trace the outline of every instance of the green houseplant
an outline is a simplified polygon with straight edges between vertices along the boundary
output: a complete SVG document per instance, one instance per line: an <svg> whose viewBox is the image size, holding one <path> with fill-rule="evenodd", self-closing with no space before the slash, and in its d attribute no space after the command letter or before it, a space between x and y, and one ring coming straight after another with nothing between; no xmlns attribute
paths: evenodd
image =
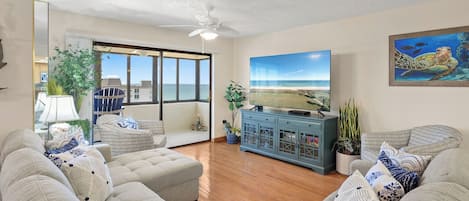
<svg viewBox="0 0 469 201"><path fill-rule="evenodd" d="M56 47L55 49L56 55L51 57L52 62L54 67L51 76L55 81L56 79L56 84L62 87L65 94L73 96L77 110L80 110L80 108L83 96L90 90L92 90L96 85L96 77L94 67L96 63L96 59L94 51L87 49L77 49L69 48L71 49L62 50Z"/></svg>
<svg viewBox="0 0 469 201"><path fill-rule="evenodd" d="M336 168L338 173L349 175L349 166L350 162L360 157L360 152L361 140L360 142L361 133L360 129L359 122L358 106L353 99L349 99L345 104L339 107L338 128L339 132L338 139L335 145L336 151Z"/></svg>
<svg viewBox="0 0 469 201"><path fill-rule="evenodd" d="M235 126L235 121L240 108L244 107L244 101L246 101L246 91L244 87L240 84L236 82L232 81L231 82L227 87L226 89L224 98L228 101L228 107L231 112L231 124L225 120L223 120L224 127L227 134L227 142L231 144L237 143L237 140L240 134L240 129Z"/></svg>

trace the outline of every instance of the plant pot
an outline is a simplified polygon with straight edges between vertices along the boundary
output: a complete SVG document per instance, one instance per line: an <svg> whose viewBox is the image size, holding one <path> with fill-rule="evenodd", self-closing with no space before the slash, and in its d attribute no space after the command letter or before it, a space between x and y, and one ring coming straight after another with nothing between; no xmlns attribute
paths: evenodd
<svg viewBox="0 0 469 201"><path fill-rule="evenodd" d="M230 133L228 133L226 137L227 143L230 144L237 144L239 140L239 137L237 135Z"/></svg>
<svg viewBox="0 0 469 201"><path fill-rule="evenodd" d="M360 159L360 155L350 155L341 153L336 151L336 171L341 174L346 175L350 175L351 173L350 168L350 164L353 160Z"/></svg>

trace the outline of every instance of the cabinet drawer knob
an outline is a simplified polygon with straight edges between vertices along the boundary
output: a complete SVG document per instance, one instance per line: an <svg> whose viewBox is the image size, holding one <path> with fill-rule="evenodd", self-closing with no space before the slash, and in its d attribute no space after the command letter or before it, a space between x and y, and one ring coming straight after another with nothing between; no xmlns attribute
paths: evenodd
<svg viewBox="0 0 469 201"><path fill-rule="evenodd" d="M264 120L268 121L270 119L267 118Z"/></svg>

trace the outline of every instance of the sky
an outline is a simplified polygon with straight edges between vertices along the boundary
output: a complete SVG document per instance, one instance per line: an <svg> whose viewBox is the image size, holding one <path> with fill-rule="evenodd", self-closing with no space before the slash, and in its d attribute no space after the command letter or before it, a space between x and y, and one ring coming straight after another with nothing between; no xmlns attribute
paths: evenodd
<svg viewBox="0 0 469 201"><path fill-rule="evenodd" d="M250 60L251 80L330 80L330 50L325 50L323 51L309 52L280 55L257 57L252 57Z"/></svg>
<svg viewBox="0 0 469 201"><path fill-rule="evenodd" d="M102 60L101 64L102 68L102 78L117 77L121 78L121 83L125 85L127 78L126 70L127 66L127 56L123 54L104 53L102 56ZM141 56L131 55L131 84L140 84L142 80L152 80L152 66L153 64L152 57L146 56ZM195 60L180 59L180 84L195 84ZM167 84L176 84L176 59L170 58L163 58L163 82ZM201 70L201 84L209 84L209 64L208 60L202 60L200 64Z"/></svg>

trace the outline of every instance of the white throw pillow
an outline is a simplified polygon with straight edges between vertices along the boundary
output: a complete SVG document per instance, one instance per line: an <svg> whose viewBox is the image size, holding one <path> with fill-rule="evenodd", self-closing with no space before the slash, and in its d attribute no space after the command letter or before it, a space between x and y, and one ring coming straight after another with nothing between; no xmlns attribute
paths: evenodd
<svg viewBox="0 0 469 201"><path fill-rule="evenodd" d="M61 165L61 169L69 180L77 196L81 200L104 201L112 193L113 187L112 181L110 175L109 169L105 163L104 159L96 149L90 148L80 155L72 154L66 156L66 160Z"/></svg>
<svg viewBox="0 0 469 201"><path fill-rule="evenodd" d="M334 201L379 201L379 200L375 193L370 185L360 172L357 169L352 175L347 178L338 190L338 192Z"/></svg>
<svg viewBox="0 0 469 201"><path fill-rule="evenodd" d="M368 182L377 194L378 198L382 201L398 201L404 196L405 192L403 187L397 180L393 178L391 173L382 162L378 160L376 164L368 171L365 177Z"/></svg>
<svg viewBox="0 0 469 201"><path fill-rule="evenodd" d="M413 154L398 150L393 147L384 141L381 146L380 154L382 152L384 152L390 158L393 164L401 167L407 170L416 172L419 176L421 176L425 170L426 167L431 159L431 156L422 156Z"/></svg>

